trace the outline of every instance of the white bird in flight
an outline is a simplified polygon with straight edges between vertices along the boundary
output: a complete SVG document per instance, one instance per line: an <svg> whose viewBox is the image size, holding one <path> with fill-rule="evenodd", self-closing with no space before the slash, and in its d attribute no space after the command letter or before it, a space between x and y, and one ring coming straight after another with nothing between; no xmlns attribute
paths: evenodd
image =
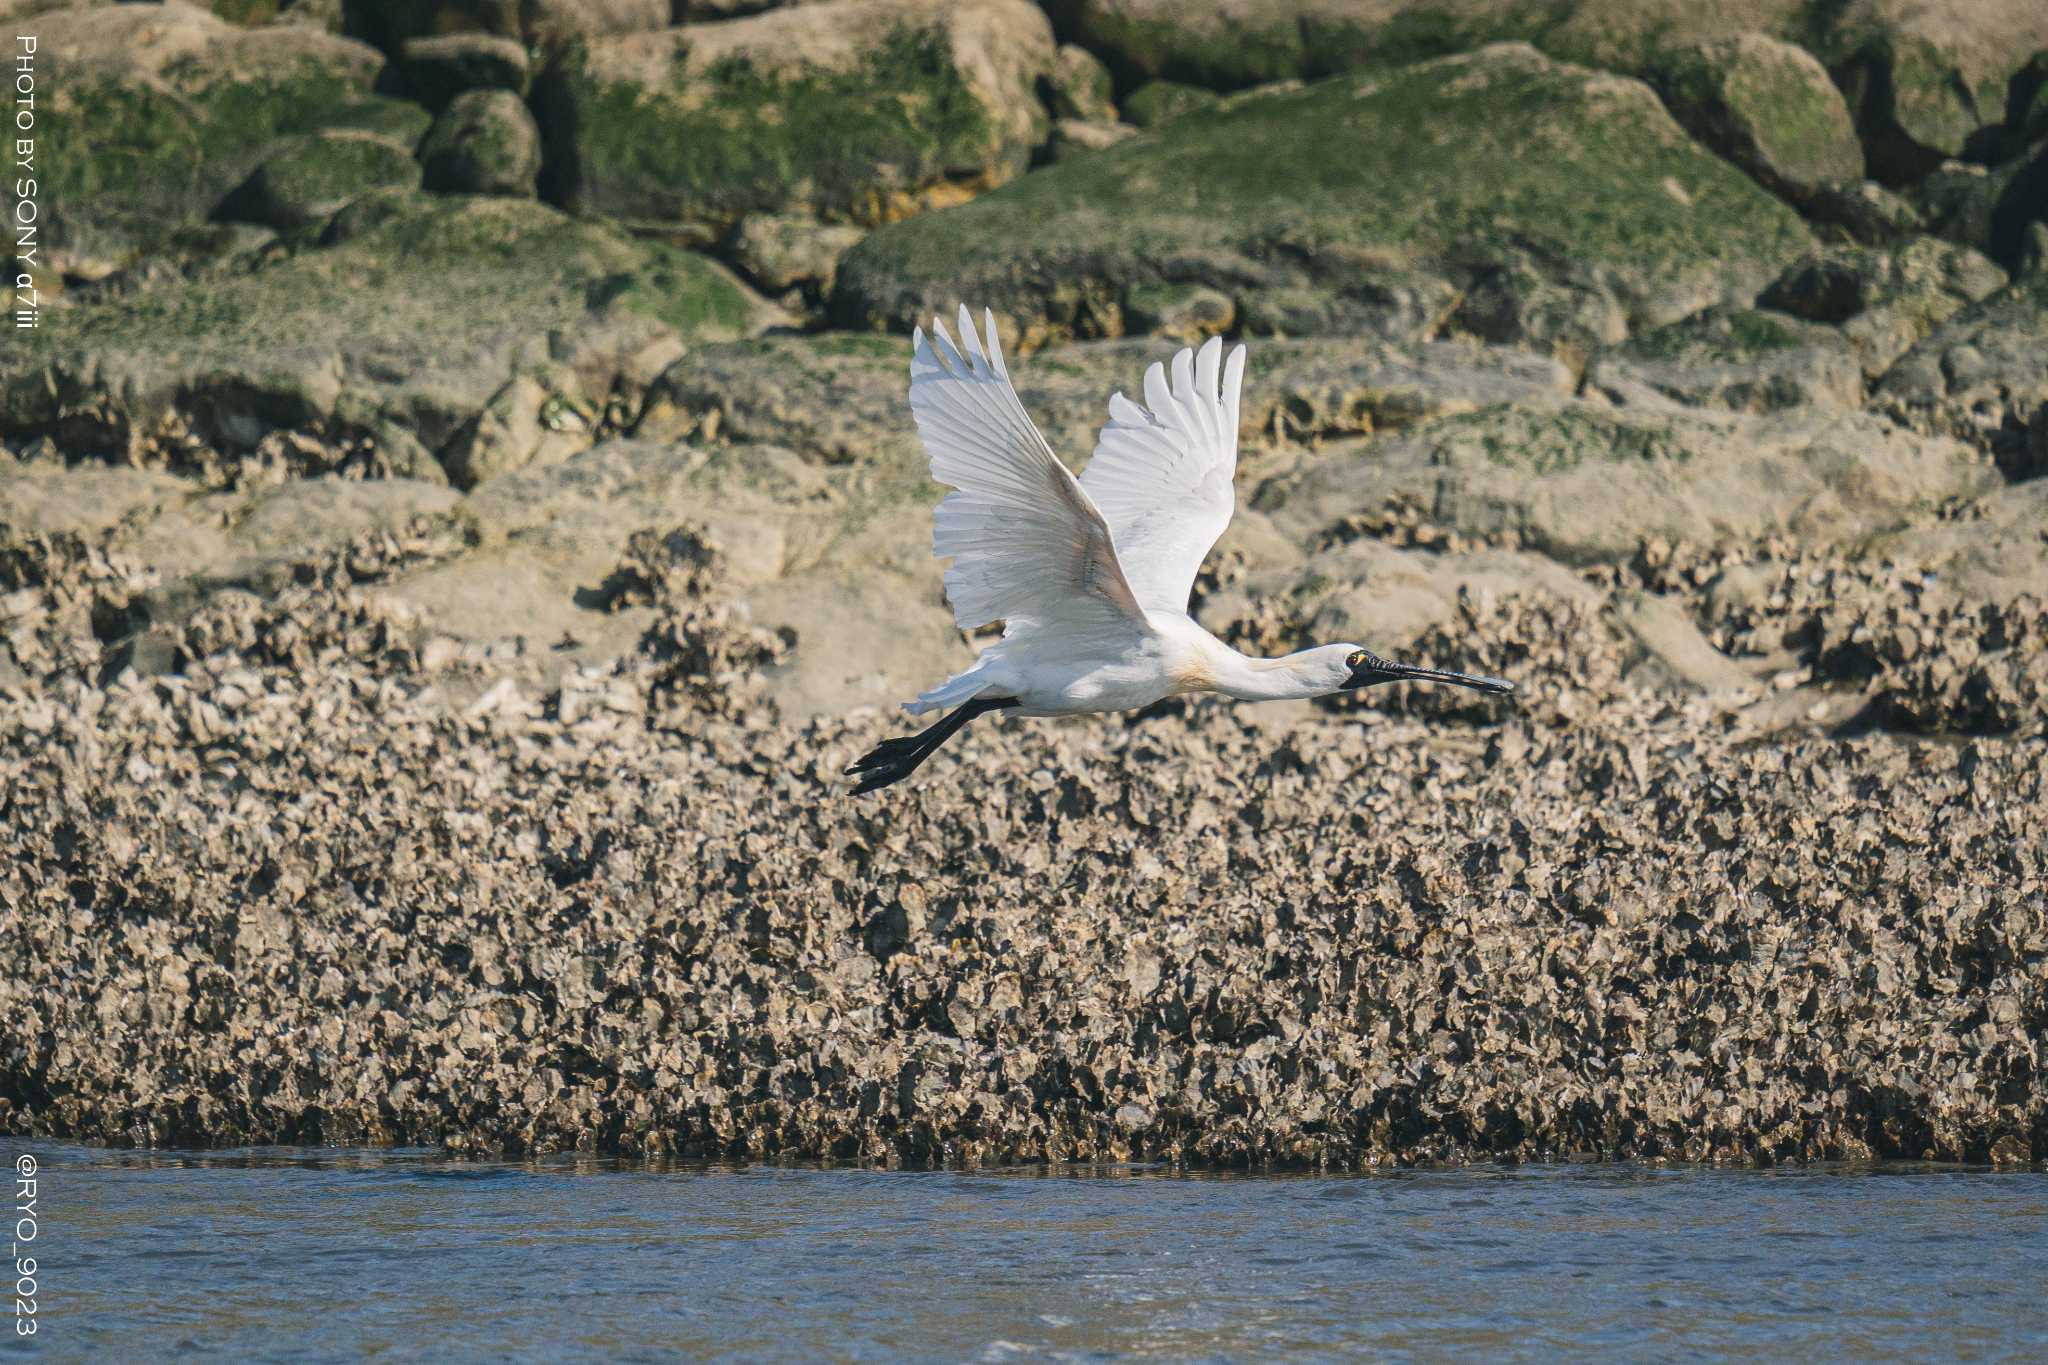
<svg viewBox="0 0 2048 1365"><path fill-rule="evenodd" d="M1514 690L1508 681L1387 661L1354 643L1327 644L1274 659L1247 657L1197 624L1186 611L1197 570L1232 517L1244 345L1223 359L1220 337L1174 355L1170 370L1155 361L1145 374L1143 406L1115 392L1091 461L1078 479L1061 463L1027 414L1009 380L991 312L985 312L986 338L977 335L964 305L958 315L964 353L938 321L914 334L909 402L936 481L953 488L934 512L933 552L954 559L943 580L959 626L969 631L1000 619L1004 634L967 669L904 705L911 714L956 708L922 732L884 742L850 767L862 794L901 781L973 718L996 710L1041 717L1142 709L1170 696L1208 692L1243 701L1307 699L1403 679L1447 683L1504 695Z"/></svg>

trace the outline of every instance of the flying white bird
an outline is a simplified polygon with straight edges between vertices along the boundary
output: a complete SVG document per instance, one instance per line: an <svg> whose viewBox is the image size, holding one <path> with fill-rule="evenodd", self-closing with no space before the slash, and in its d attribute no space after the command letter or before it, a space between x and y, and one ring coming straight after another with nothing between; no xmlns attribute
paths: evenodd
<svg viewBox="0 0 2048 1365"><path fill-rule="evenodd" d="M934 512L933 554L954 559L943 580L959 626L967 631L1001 619L1005 632L970 667L904 706L913 715L955 707L921 733L886 741L852 765L858 795L901 781L974 717L1003 709L1025 717L1139 710L1172 695L1211 692L1242 701L1306 699L1398 680L1438 681L1505 695L1514 686L1503 680L1390 662L1353 643L1330 644L1271 659L1244 656L1196 623L1186 609L1199 566L1232 517L1244 346L1223 359L1220 337L1177 353L1168 369L1154 362L1144 376L1144 406L1114 393L1091 462L1078 479L1059 461L1024 409L1008 377L991 312L983 339L961 307L962 352L939 321L914 335L909 402L936 481L953 488Z"/></svg>

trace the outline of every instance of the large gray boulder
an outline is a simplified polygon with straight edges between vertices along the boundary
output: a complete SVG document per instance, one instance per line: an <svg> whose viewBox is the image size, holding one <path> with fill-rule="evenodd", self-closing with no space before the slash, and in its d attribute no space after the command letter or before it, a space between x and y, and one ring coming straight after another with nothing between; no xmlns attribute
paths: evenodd
<svg viewBox="0 0 2048 1365"><path fill-rule="evenodd" d="M419 151L426 189L446 193L533 196L541 162L539 130L523 102L509 90L471 90L455 97L439 115Z"/></svg>
<svg viewBox="0 0 2048 1365"><path fill-rule="evenodd" d="M1797 201L1806 201L1830 184L1862 181L1864 157L1847 106L1822 64L1802 49L1758 33L1745 33L1676 50L1659 63L1653 80L1676 119L1692 133L1772 189Z"/></svg>

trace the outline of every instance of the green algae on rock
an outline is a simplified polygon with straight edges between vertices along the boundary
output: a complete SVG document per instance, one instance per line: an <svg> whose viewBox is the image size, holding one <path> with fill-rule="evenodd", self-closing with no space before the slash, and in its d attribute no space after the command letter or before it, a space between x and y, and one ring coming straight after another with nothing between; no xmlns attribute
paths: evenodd
<svg viewBox="0 0 2048 1365"><path fill-rule="evenodd" d="M1234 293L1244 315L1268 292L1308 287L1330 298L1377 291L1397 300L1436 294L1452 305L1463 287L1468 328L1491 339L1610 343L1632 326L1659 324L1760 286L1812 240L1792 210L1689 139L1643 83L1551 61L1527 46L1504 45L1416 66L1263 95L1048 169L960 207L882 228L842 261L833 313L845 325L908 327L969 298L1010 315L1029 338L1119 334L1124 296L1132 286L1164 281L1202 282ZM1443 320L1431 304L1389 303L1396 330L1426 331Z"/></svg>
<svg viewBox="0 0 2048 1365"><path fill-rule="evenodd" d="M522 97L527 93L531 77L529 54L519 43L508 38L476 33L457 33L411 40L403 45L400 66L408 91L436 112L461 93L474 90L505 90Z"/></svg>
<svg viewBox="0 0 2048 1365"><path fill-rule="evenodd" d="M215 215L224 220L254 222L286 233L320 227L350 201L368 191L381 189L408 190L421 184L421 167L408 148L380 136L351 130L326 130L288 140L266 158L247 179L223 200Z"/></svg>
<svg viewBox="0 0 2048 1365"><path fill-rule="evenodd" d="M828 7L777 10L744 19L590 41L566 54L536 86L535 100L549 144L549 198L651 229L709 239L748 213L806 210L827 218L875 223L962 198L1021 173L1047 128L1034 83L1053 69L1055 49L1044 15L1022 0L974 0L960 4L915 0L851 0Z"/></svg>
<svg viewBox="0 0 2048 1365"><path fill-rule="evenodd" d="M1054 118L1112 122L1116 117L1111 75L1101 62L1084 49L1073 44L1063 44L1057 49L1051 69L1043 79L1045 101Z"/></svg>
<svg viewBox="0 0 2048 1365"><path fill-rule="evenodd" d="M168 459L185 440L245 451L274 429L371 430L386 421L413 432L430 450L443 447L528 356L547 359L552 334L585 331L607 307L644 315L678 337L731 337L751 330L756 303L718 266L670 248L636 243L601 224L580 222L532 201L489 198L437 199L387 190L359 198L327 229L332 245L283 256L248 274L175 281L69 311L65 328L36 331L0 394L0 431L23 442L48 434L74 455L141 461L160 434L175 433Z"/></svg>
<svg viewBox="0 0 2048 1365"><path fill-rule="evenodd" d="M1123 114L1129 122L1142 129L1156 128L1184 114L1214 107L1221 98L1211 92L1197 87L1166 80L1156 80L1147 83L1131 93L1124 102Z"/></svg>
<svg viewBox="0 0 2048 1365"><path fill-rule="evenodd" d="M99 273L160 242L168 230L202 219L285 138L331 128L388 129L420 117L419 111L372 93L385 59L371 47L300 25L242 29L189 6L122 5L61 11L39 20L41 43L64 63L64 75L49 92L45 182L55 243L87 273Z"/></svg>
<svg viewBox="0 0 2048 1365"><path fill-rule="evenodd" d="M1562 60L1647 75L1672 51L1749 32L1803 46L1826 64L1845 90L1878 177L1894 184L1923 172L2005 118L2008 95L2032 55L2048 46L2048 9L2033 0L1973 0L1964 4L1930 5L1914 0L1752 0L1708 5L1685 0L1237 0L1229 5L1189 6L1174 0L1054 0L1051 8L1063 34L1105 59L1125 90L1161 77L1219 90L1398 65L1503 41L1525 41Z"/></svg>
<svg viewBox="0 0 2048 1365"><path fill-rule="evenodd" d="M1847 106L1822 64L1803 50L1759 34L1747 33L1679 50L1660 61L1652 78L1674 116L1692 133L1779 193L1801 201L1829 183L1861 181L1864 159Z"/></svg>
<svg viewBox="0 0 2048 1365"><path fill-rule="evenodd" d="M1821 53L1845 91L1876 178L1896 185L1920 177L1947 158L1963 155L1983 129L2000 124L2006 113L2009 86L2033 52L2048 44L2048 9L2027 0L1993 0L1938 10L1900 0L1863 0L1846 8Z"/></svg>
<svg viewBox="0 0 2048 1365"><path fill-rule="evenodd" d="M347 0L344 17L350 33L395 52L411 39L457 34L485 34L514 40L539 52L552 52L582 38L660 30L674 22L671 0Z"/></svg>
<svg viewBox="0 0 2048 1365"><path fill-rule="evenodd" d="M435 192L533 196L541 162L539 132L530 113L517 95L501 89L470 90L453 98L437 118L419 151L425 187Z"/></svg>

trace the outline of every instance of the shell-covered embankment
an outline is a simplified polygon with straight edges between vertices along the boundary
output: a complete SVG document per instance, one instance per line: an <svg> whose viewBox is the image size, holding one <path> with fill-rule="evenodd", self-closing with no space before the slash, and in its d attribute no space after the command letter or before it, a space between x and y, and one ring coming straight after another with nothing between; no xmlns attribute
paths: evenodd
<svg viewBox="0 0 2048 1365"><path fill-rule="evenodd" d="M87 603L119 600L126 564L70 542L16 542L7 559L47 668L0 717L9 856L0 867L9 1037L0 1061L0 1128L129 1143L406 1142L480 1153L569 1149L902 1161L1104 1159L1351 1164L1475 1157L2026 1159L2048 1151L2043 1094L2048 798L2041 738L1764 737L1744 715L1634 692L1574 615L1470 601L1460 631L1426 643L1520 679L1526 695L1488 712L1422 695L1260 729L1225 707L1083 724L985 726L883 799L849 801L833 774L895 725L883 717L789 723L749 679L785 647L717 597L718 554L690 534L638 538L609 589L656 611L637 651L532 702L505 686L458 710L445 693L479 663L419 645L406 609L377 592L378 577L431 543L370 535L267 602L202 612L181 636L182 672L94 687ZM2041 622L2006 629L2039 685ZM1895 706L1927 691L1901 675Z"/></svg>

